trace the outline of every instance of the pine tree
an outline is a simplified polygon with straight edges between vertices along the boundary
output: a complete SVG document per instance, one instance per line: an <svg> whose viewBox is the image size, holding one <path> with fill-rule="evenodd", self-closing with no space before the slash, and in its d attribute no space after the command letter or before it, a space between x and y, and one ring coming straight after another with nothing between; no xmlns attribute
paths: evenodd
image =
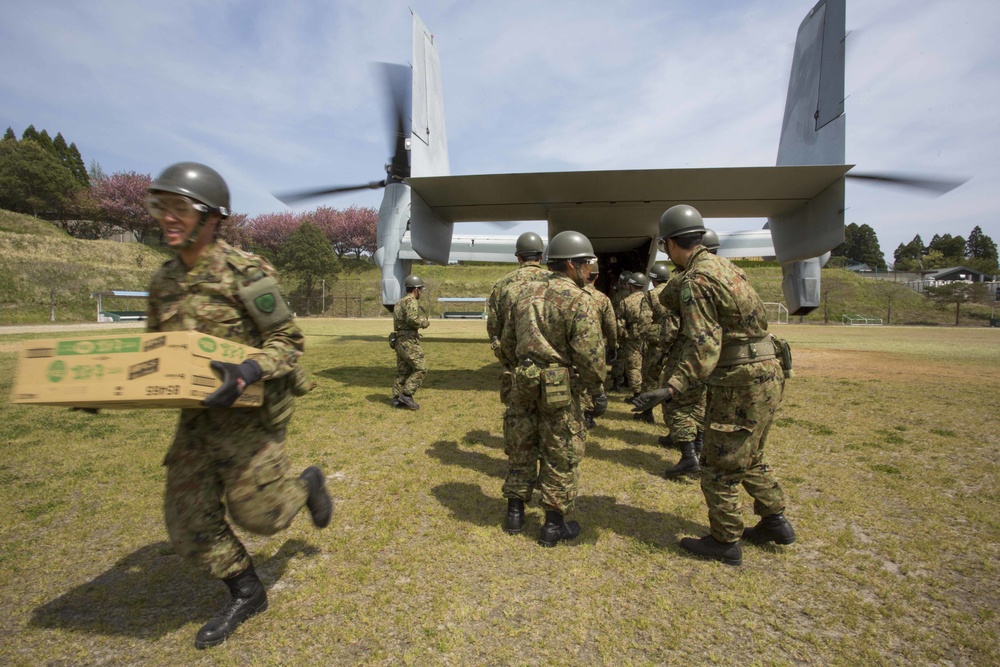
<svg viewBox="0 0 1000 667"><path fill-rule="evenodd" d="M81 155L75 144L71 143L69 148L71 168L71 172L76 181L85 188L90 186L90 182L88 173L85 164Z"/></svg>
<svg viewBox="0 0 1000 667"><path fill-rule="evenodd" d="M37 141L39 136L37 131L33 125L29 125L24 131L21 138L23 142L23 140L31 139L32 140Z"/></svg>
<svg viewBox="0 0 1000 667"><path fill-rule="evenodd" d="M8 127L3 137L2 141L12 140L16 142L17 140L16 136L11 127Z"/></svg>
<svg viewBox="0 0 1000 667"><path fill-rule="evenodd" d="M38 144L44 149L57 157L59 157L52 140L50 136L44 128L38 135Z"/></svg>
<svg viewBox="0 0 1000 667"><path fill-rule="evenodd" d="M966 243L966 250L965 255L970 266L985 273L994 274L998 272L998 251L996 243L987 235L983 233L980 227L976 226L972 231Z"/></svg>

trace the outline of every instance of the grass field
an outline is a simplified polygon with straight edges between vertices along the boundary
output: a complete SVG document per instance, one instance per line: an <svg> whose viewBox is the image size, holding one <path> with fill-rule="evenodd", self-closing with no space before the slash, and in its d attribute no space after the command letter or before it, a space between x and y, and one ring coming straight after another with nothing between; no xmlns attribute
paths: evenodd
<svg viewBox="0 0 1000 667"><path fill-rule="evenodd" d="M271 609L243 625L229 642L205 653L193 649L193 635L226 599L223 586L197 573L171 552L162 522L163 457L177 417L174 411L107 411L94 416L56 408L0 405L0 599L0 665L598 665L727 664L768 665L1000 665L1000 498L997 489L1000 453L996 405L1000 358L1000 329L774 327L794 345L796 368L769 444L770 458L786 490L799 542L787 547L746 547L740 569L689 558L676 546L679 537L706 534L707 516L697 482L668 482L659 475L678 455L653 445L662 428L636 423L618 398L588 440L577 513L584 531L575 543L544 550L534 542L544 513L532 503L524 534L511 538L500 529L505 506L499 491L505 471L496 374L482 321L433 321L424 342L430 369L417 412L392 410L388 403L395 360L386 343L389 320L302 320L308 336L305 362L319 386L301 401L288 438L294 466L322 465L338 505L333 524L319 533L304 514L284 533L268 538L241 533L269 590ZM17 344L31 335L0 336L0 394L9 397ZM743 494L745 518L753 522L750 499Z"/></svg>

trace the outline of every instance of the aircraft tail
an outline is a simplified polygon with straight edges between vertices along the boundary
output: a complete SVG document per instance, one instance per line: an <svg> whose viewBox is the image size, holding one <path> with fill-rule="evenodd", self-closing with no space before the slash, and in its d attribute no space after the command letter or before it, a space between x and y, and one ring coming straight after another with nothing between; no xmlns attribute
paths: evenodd
<svg viewBox="0 0 1000 667"><path fill-rule="evenodd" d="M820 0L801 23L796 41L776 164L782 166L845 164L844 80L846 0ZM820 257L844 242L844 207L845 185L841 178L803 206L786 214L768 220L777 259L784 266L783 290L790 314L805 315L820 305Z"/></svg>
<svg viewBox="0 0 1000 667"><path fill-rule="evenodd" d="M413 36L412 123L410 143L411 176L417 177L450 175L439 59L433 37L418 15L413 13ZM416 193L411 192L410 229L412 248L425 260L445 265L449 262L453 223L443 220Z"/></svg>

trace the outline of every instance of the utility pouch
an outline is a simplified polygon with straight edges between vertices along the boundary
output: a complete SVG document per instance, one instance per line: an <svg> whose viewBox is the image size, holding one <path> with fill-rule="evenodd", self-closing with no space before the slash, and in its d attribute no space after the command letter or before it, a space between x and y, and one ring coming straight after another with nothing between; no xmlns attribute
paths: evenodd
<svg viewBox="0 0 1000 667"><path fill-rule="evenodd" d="M785 378L790 378L794 377L792 355L790 346L786 340L778 338L772 335L771 337L774 347L776 356L779 360Z"/></svg>
<svg viewBox="0 0 1000 667"><path fill-rule="evenodd" d="M394 331L389 334L389 345L391 349L395 350L398 338L398 333Z"/></svg>
<svg viewBox="0 0 1000 667"><path fill-rule="evenodd" d="M536 404L540 396L540 369L532 361L528 360L518 365L514 370L511 392L511 400L522 406Z"/></svg>
<svg viewBox="0 0 1000 667"><path fill-rule="evenodd" d="M550 408L559 408L569 405L572 399L570 383L570 372L568 368L553 365L542 370L540 374L544 404Z"/></svg>

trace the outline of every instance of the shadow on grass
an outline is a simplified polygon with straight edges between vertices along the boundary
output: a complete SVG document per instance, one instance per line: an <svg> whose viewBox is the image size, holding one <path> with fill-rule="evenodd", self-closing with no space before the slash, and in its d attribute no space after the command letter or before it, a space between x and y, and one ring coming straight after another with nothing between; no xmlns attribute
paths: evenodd
<svg viewBox="0 0 1000 667"><path fill-rule="evenodd" d="M391 324L386 330L386 334L364 335L342 335L334 333L306 333L307 338L320 338L335 339L334 342L345 341L355 341L380 343L384 345L387 351L391 351L388 344L388 333L391 329ZM421 338L421 344L435 344L440 343L453 344L469 344L473 343L488 346L488 342L484 332L484 337L472 337L436 336L432 333L422 333Z"/></svg>
<svg viewBox="0 0 1000 667"><path fill-rule="evenodd" d="M34 610L29 624L35 628L61 629L92 634L135 637L145 639L158 639L188 623L207 621L225 601L225 586L196 573L178 556L168 542L158 542L143 547L121 559L108 570L89 582L82 584ZM300 540L288 540L273 557L254 563L268 589L282 577L291 558L302 555L315 555L319 550Z"/></svg>
<svg viewBox="0 0 1000 667"><path fill-rule="evenodd" d="M506 458L500 459L481 453L462 450L457 442L453 441L439 440L432 445L425 453L435 458L445 465L458 466L478 471L490 476L502 479L506 476L507 466Z"/></svg>
<svg viewBox="0 0 1000 667"><path fill-rule="evenodd" d="M651 546L679 551L677 544L680 535L699 535L705 532L704 526L673 514L651 511L619 503L613 497L579 495L571 518L580 522L582 529L581 536L570 544L596 543L598 530L606 530ZM504 499L485 494L478 485L468 483L450 482L433 487L432 493L458 520L484 527L495 526L499 529L504 519L507 504ZM541 527L541 513L528 509L523 534L535 539ZM531 506L537 505L537 495Z"/></svg>

